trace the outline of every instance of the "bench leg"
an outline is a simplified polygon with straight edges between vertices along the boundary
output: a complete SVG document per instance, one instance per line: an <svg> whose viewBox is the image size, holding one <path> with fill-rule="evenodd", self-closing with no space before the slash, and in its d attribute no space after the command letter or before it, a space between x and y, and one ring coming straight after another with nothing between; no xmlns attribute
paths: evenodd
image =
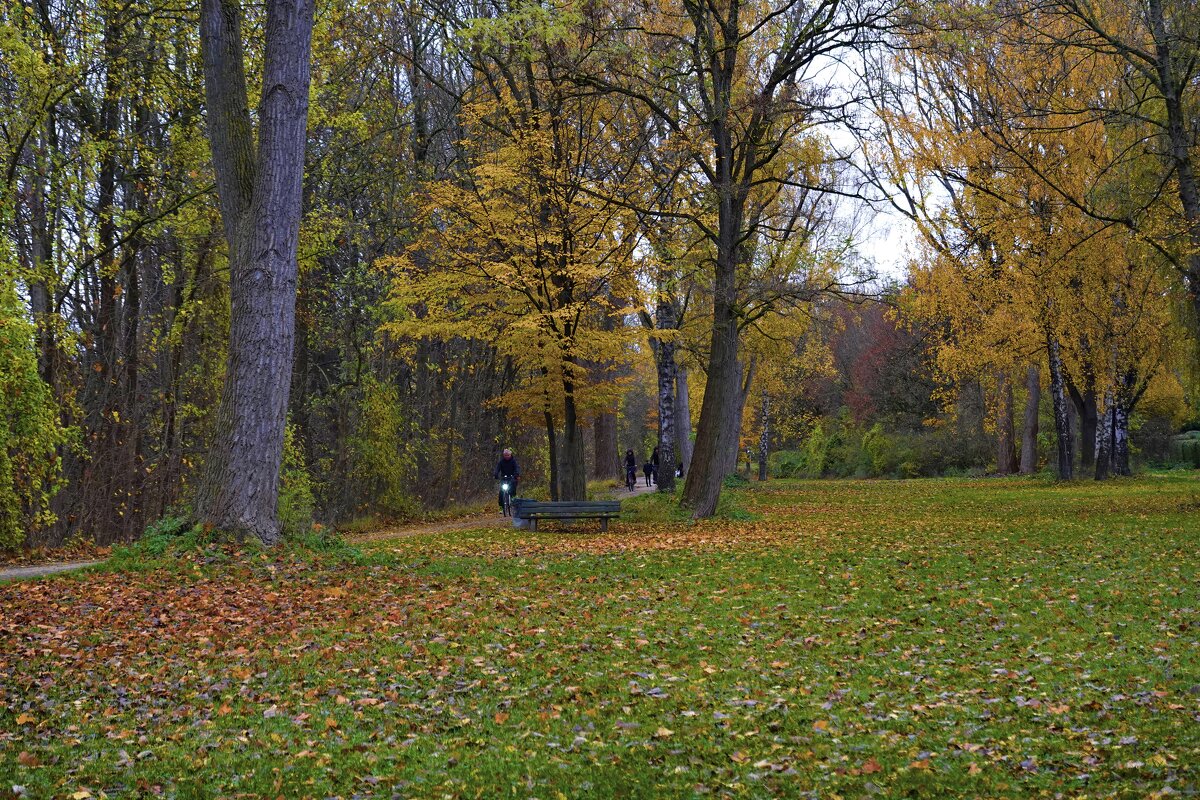
<svg viewBox="0 0 1200 800"><path fill-rule="evenodd" d="M536 517L531 519L531 531L536 532L537 531L538 521Z"/></svg>
<svg viewBox="0 0 1200 800"><path fill-rule="evenodd" d="M608 531L608 518L601 518L602 528L603 533Z"/></svg>

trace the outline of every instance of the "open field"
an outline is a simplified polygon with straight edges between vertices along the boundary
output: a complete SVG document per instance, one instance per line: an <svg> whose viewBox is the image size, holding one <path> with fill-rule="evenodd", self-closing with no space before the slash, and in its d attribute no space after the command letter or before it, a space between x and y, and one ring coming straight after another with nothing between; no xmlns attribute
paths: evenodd
<svg viewBox="0 0 1200 800"><path fill-rule="evenodd" d="M735 493L735 512L701 525L674 521L662 499L650 495L627 503L632 518L606 533L525 533L498 526L368 542L357 552L312 553L296 548L258 554L191 548L184 558L115 558L113 569L0 586L0 798L17 784L31 797L310 797L994 796L1136 796L1200 790L1200 483L1188 472L1101 484L992 480L774 482Z"/></svg>

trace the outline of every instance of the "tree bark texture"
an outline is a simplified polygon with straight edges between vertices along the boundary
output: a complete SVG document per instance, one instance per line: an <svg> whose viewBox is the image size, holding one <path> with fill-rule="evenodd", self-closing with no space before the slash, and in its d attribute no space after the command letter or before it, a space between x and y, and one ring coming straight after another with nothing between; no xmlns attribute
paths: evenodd
<svg viewBox="0 0 1200 800"><path fill-rule="evenodd" d="M759 482L768 480L768 468L770 433L770 401L769 394L763 391L760 413L761 417L760 421L761 427L758 452L758 478Z"/></svg>
<svg viewBox="0 0 1200 800"><path fill-rule="evenodd" d="M1111 474L1114 409L1114 401L1111 393L1107 393L1103 400L1103 408L1098 412L1095 434L1095 445L1094 474L1096 480L1105 480Z"/></svg>
<svg viewBox="0 0 1200 800"><path fill-rule="evenodd" d="M689 472L692 453L691 428L691 417L688 369L684 366L678 365L676 370L675 425L675 435L677 446L677 464L682 465L682 473L685 477Z"/></svg>
<svg viewBox="0 0 1200 800"><path fill-rule="evenodd" d="M564 418L561 468L560 475L560 500L587 500L587 479L583 435L579 424L573 380L568 378L563 380L564 392ZM568 364L568 373L574 364Z"/></svg>
<svg viewBox="0 0 1200 800"><path fill-rule="evenodd" d="M1113 408L1112 433L1112 469L1114 474L1122 476L1128 476L1132 474L1130 462L1129 431L1129 421L1132 411L1129 407L1123 404L1118 404Z"/></svg>
<svg viewBox="0 0 1200 800"><path fill-rule="evenodd" d="M1052 336L1048 336L1048 343L1051 395L1054 415L1057 444L1056 450L1058 475L1061 480L1073 479L1074 455L1073 448L1074 434L1069 415L1068 401L1065 384L1066 383L1059 342Z"/></svg>
<svg viewBox="0 0 1200 800"><path fill-rule="evenodd" d="M673 493L675 485L676 443L675 423L676 345L672 339L659 339L655 351L657 371L659 432L658 437L659 463L657 485L660 492ZM673 332L677 329L673 304L665 295L660 294L656 306L655 329Z"/></svg>
<svg viewBox="0 0 1200 800"><path fill-rule="evenodd" d="M250 534L270 545L280 536L276 505L293 356L298 246L309 90L313 0L269 0L266 11L265 50L257 148L254 143L248 107L238 0L204 0L201 9L201 31L210 134L220 207L229 248L231 317L229 351L215 438L197 500L199 520L241 535Z"/></svg>
<svg viewBox="0 0 1200 800"><path fill-rule="evenodd" d="M593 426L594 446L594 454L593 477L600 480L619 479L620 461L617 444L617 421L616 414L611 412L602 412L596 416Z"/></svg>
<svg viewBox="0 0 1200 800"><path fill-rule="evenodd" d="M1068 393L1071 399L1078 420L1080 447L1080 457L1081 469L1085 472L1091 471L1095 465L1096 455L1095 451L1098 410L1097 396L1094 388L1086 388L1081 391L1068 383Z"/></svg>
<svg viewBox="0 0 1200 800"><path fill-rule="evenodd" d="M740 455L741 433L746 403L748 399L757 368L757 358L752 358L748 366L744 370L739 370L740 379L738 392L734 406L730 410L730 415L726 425L733 431L733 440L730 448L725 455L725 465L723 476L733 474L738 471L738 463Z"/></svg>
<svg viewBox="0 0 1200 800"><path fill-rule="evenodd" d="M1027 368L1026 383L1026 400L1023 425L1020 467L1020 475L1032 475L1037 471L1038 454L1039 412L1041 391L1040 380L1040 372L1038 367L1032 365Z"/></svg>
<svg viewBox="0 0 1200 800"><path fill-rule="evenodd" d="M723 221L721 226L723 242L714 269L714 301L709 366L690 469L685 480L683 503L697 519L709 517L715 513L729 454L736 454L739 432L729 423L738 411L741 385L740 362L738 358L739 333L737 324L735 275L736 261L734 237L741 228L740 221L727 223ZM740 214L740 208L736 212L722 199L721 216Z"/></svg>

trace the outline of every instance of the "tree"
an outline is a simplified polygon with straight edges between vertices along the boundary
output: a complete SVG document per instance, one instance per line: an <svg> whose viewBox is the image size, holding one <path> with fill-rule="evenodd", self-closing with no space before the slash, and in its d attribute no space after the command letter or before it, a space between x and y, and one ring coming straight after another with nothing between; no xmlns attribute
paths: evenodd
<svg viewBox="0 0 1200 800"><path fill-rule="evenodd" d="M257 115L257 141L249 113L240 4L235 0L204 0L201 7L201 30L210 140L230 266L231 323L228 358L215 439L209 454L196 509L199 520L240 535L249 534L270 545L281 536L276 507L283 452L294 340L297 257L309 89L314 0L269 0L266 7L262 92Z"/></svg>
<svg viewBox="0 0 1200 800"><path fill-rule="evenodd" d="M624 113L618 103L597 103L568 83L558 81L542 61L528 84L499 88L495 96L473 99L464 109L464 126L473 136L465 146L468 168L463 175L428 183L425 211L432 223L400 260L392 298L397 318L388 328L395 334L469 338L494 342L501 353L512 359L528 380L505 397L507 408L540 414L547 431L552 493L566 500L586 497L583 424L591 387L603 370L588 368L622 359L631 332L603 320L621 315L615 299L633 296L632 255L635 240L627 209L581 189L591 181L619 178L624 172L610 162L609 138L621 127L613 122ZM556 433L560 426L563 434L560 451Z"/></svg>
<svg viewBox="0 0 1200 800"><path fill-rule="evenodd" d="M753 261L760 236L784 240L797 228L778 198L790 188L805 188L804 162L795 158L805 130L823 120L829 91L811 75L831 56L860 43L870 29L885 20L886 3L825 0L812 4L794 1L770 5L735 1L718 5L682 0L681 5L657 8L634 23L620 15L612 38L623 43L603 68L576 76L587 85L634 98L670 132L670 145L683 155L689 170L702 177L706 188L704 214L689 218L703 232L711 249L712 320L706 364L706 381L692 462L684 488L683 503L698 519L714 514L725 471L736 457L748 366L739 356L739 336L745 298L738 284L738 272Z"/></svg>
<svg viewBox="0 0 1200 800"><path fill-rule="evenodd" d="M1095 398L1135 397L1140 393L1114 389L1116 377L1154 373L1164 357L1155 347L1129 348L1129 325L1143 325L1140 341L1163 341L1151 333L1162 326L1171 301L1157 278L1162 264L1148 260L1129 231L1091 216L1067 196L1120 197L1135 192L1141 176L1136 169L1110 169L1113 151L1124 147L1124 131L1073 105L1078 97L1115 82L1118 73L1088 50L1070 51L1049 67L1039 55L1016 46L1006 33L1014 23L1003 15L956 14L950 11L950 34L928 33L939 26L919 26L898 72L919 89L884 115L890 122L887 143L895 169L888 174L903 207L919 224L930 252L914 283L917 314L949 323L938 358L945 375L993 382L1000 472L1015 468L1011 376L1040 350L1047 355L1062 478L1073 476L1073 432L1069 429L1068 394L1084 412L1095 405ZM1056 125L1020 126L1009 123L1031 108L1055 109ZM1085 469L1098 436L1083 413ZM940 185L948 199L943 204L929 205L926 181ZM1102 408L1118 408L1122 403L1105 399Z"/></svg>

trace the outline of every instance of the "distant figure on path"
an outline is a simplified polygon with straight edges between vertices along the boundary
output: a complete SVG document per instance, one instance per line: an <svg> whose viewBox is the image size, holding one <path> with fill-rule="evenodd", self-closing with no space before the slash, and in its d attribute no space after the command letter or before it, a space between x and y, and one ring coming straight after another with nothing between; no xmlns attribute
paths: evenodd
<svg viewBox="0 0 1200 800"><path fill-rule="evenodd" d="M656 446L653 451L651 456L652 472L652 480L657 485L660 466L660 457L659 448Z"/></svg>
<svg viewBox="0 0 1200 800"><path fill-rule="evenodd" d="M626 454L624 463L626 475L626 485L629 490L632 491L636 482L636 473L637 469L636 458L632 449L628 449Z"/></svg>
<svg viewBox="0 0 1200 800"><path fill-rule="evenodd" d="M643 470L645 481L645 485L648 486L652 485L653 465L651 461L647 460L643 466Z"/></svg>
<svg viewBox="0 0 1200 800"><path fill-rule="evenodd" d="M517 484L520 478L520 472L518 464L511 449L505 447L493 473L495 479L509 479L512 483L512 488L509 492L510 496L515 496ZM499 506L503 511L504 505L503 488L498 495Z"/></svg>

